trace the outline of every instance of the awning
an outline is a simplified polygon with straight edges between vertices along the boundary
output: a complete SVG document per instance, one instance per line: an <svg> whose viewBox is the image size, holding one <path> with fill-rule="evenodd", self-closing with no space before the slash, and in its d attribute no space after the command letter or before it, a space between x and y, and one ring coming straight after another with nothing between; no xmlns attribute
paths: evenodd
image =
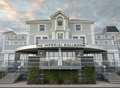
<svg viewBox="0 0 120 88"><path fill-rule="evenodd" d="M16 49L16 52L27 53L37 53L38 50L49 50L56 49L60 48L64 50L64 49L67 50L67 49L70 50L68 49L79 50L84 50L84 52L95 52L93 53L97 52L96 53L102 52L106 52L107 51L103 48L98 46L92 45L80 46L76 47L78 46L69 46L71 47L67 46L60 46L56 47L52 46L53 47L49 46L43 46L41 47L37 45L30 45L28 46L24 46Z"/></svg>

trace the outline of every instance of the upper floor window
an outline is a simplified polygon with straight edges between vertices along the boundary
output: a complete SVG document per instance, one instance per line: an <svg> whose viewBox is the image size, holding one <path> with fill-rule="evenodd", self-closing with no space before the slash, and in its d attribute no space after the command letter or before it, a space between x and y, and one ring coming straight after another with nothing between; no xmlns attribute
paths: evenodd
<svg viewBox="0 0 120 88"><path fill-rule="evenodd" d="M76 27L76 31L80 31L81 29L81 25L77 24Z"/></svg>
<svg viewBox="0 0 120 88"><path fill-rule="evenodd" d="M73 36L73 39L78 39L78 36Z"/></svg>
<svg viewBox="0 0 120 88"><path fill-rule="evenodd" d="M43 39L47 39L47 36L43 36Z"/></svg>
<svg viewBox="0 0 120 88"><path fill-rule="evenodd" d="M36 44L38 44L41 39L41 37L36 37Z"/></svg>
<svg viewBox="0 0 120 88"><path fill-rule="evenodd" d="M57 24L58 26L62 26L63 24L63 18L62 17L58 17L57 20Z"/></svg>
<svg viewBox="0 0 120 88"><path fill-rule="evenodd" d="M97 36L97 39L100 39L100 36Z"/></svg>
<svg viewBox="0 0 120 88"><path fill-rule="evenodd" d="M83 43L84 45L85 43L85 37L84 36L80 36L80 38Z"/></svg>
<svg viewBox="0 0 120 88"><path fill-rule="evenodd" d="M58 33L57 36L58 39L64 39L64 34L62 33Z"/></svg>
<svg viewBox="0 0 120 88"><path fill-rule="evenodd" d="M45 29L45 25L40 25L40 31L44 31Z"/></svg>

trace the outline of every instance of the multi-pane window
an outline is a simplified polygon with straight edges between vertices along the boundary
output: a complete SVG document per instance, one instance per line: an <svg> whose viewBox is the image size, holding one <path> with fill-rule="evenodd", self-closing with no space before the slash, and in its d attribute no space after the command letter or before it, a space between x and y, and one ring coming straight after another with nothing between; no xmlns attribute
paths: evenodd
<svg viewBox="0 0 120 88"><path fill-rule="evenodd" d="M45 25L40 25L40 31L44 31L45 29Z"/></svg>
<svg viewBox="0 0 120 88"><path fill-rule="evenodd" d="M36 37L36 44L38 44L41 38L42 37Z"/></svg>
<svg viewBox="0 0 120 88"><path fill-rule="evenodd" d="M77 24L76 27L76 31L80 31L81 29L81 25Z"/></svg>
<svg viewBox="0 0 120 88"><path fill-rule="evenodd" d="M100 36L97 36L97 39L100 39Z"/></svg>
<svg viewBox="0 0 120 88"><path fill-rule="evenodd" d="M43 36L43 39L47 39L47 36Z"/></svg>
<svg viewBox="0 0 120 88"><path fill-rule="evenodd" d="M64 37L63 33L59 33L57 34L58 38L59 39L63 39Z"/></svg>
<svg viewBox="0 0 120 88"><path fill-rule="evenodd" d="M78 36L73 36L73 39L78 39Z"/></svg>
<svg viewBox="0 0 120 88"><path fill-rule="evenodd" d="M80 36L81 42L82 40L84 45L85 43L85 37L84 36Z"/></svg>

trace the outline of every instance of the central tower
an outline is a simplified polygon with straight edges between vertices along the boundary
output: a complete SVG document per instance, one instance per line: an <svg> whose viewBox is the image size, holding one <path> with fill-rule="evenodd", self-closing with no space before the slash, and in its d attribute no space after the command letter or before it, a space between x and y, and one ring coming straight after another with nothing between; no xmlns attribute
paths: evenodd
<svg viewBox="0 0 120 88"><path fill-rule="evenodd" d="M55 14L51 16L52 24L51 30L55 30L52 32L52 39L69 39L69 30L68 23L69 19L64 13L62 10L60 10L55 13Z"/></svg>

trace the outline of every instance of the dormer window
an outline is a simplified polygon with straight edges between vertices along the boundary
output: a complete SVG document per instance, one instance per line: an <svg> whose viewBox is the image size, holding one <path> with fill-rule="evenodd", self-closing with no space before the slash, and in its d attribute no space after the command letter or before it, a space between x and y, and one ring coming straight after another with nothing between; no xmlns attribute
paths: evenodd
<svg viewBox="0 0 120 88"><path fill-rule="evenodd" d="M58 17L57 20L57 24L58 26L62 26L63 24L63 18L62 17Z"/></svg>
<svg viewBox="0 0 120 88"><path fill-rule="evenodd" d="M44 31L45 29L45 25L40 25L40 31Z"/></svg>

